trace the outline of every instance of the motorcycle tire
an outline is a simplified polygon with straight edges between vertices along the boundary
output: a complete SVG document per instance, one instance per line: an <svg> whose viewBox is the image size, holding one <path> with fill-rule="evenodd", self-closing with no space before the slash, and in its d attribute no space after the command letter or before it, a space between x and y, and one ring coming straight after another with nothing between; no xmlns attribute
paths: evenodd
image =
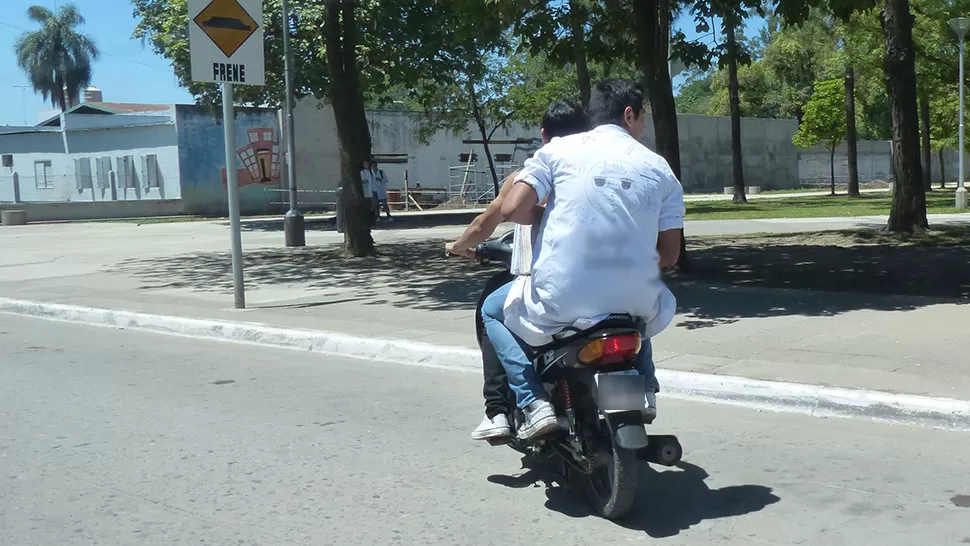
<svg viewBox="0 0 970 546"><path fill-rule="evenodd" d="M586 495L594 510L603 517L611 520L620 518L629 513L633 506L636 497L638 481L638 473L636 453L630 450L624 449L616 445L614 439L610 437L610 454L604 468L596 470L606 470L609 478L608 487L604 488L606 481L597 479L598 471L586 476L584 480Z"/></svg>

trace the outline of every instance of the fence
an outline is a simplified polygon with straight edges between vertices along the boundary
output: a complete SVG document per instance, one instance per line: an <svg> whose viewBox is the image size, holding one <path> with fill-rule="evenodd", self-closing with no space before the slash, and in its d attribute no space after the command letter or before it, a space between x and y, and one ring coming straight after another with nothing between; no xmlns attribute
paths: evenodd
<svg viewBox="0 0 970 546"><path fill-rule="evenodd" d="M387 189L388 206L392 209L404 211L434 209L445 203L448 199L448 193L447 189L415 187L410 189L406 183L403 190L393 189ZM301 210L324 211L331 212L336 210L338 190L297 189L298 199L298 205ZM279 197L271 201L270 204L280 206L285 210L289 205L288 195L290 190L285 188L265 188L265 192L276 193Z"/></svg>

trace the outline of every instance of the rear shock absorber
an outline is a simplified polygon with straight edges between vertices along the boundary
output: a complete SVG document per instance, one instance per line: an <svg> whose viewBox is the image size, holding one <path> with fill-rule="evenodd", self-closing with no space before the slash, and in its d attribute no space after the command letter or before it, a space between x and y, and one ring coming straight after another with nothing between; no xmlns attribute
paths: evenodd
<svg viewBox="0 0 970 546"><path fill-rule="evenodd" d="M575 414L573 404L572 395L568 381L564 379L560 379L558 383L562 398L566 416L569 435L571 436L575 436Z"/></svg>

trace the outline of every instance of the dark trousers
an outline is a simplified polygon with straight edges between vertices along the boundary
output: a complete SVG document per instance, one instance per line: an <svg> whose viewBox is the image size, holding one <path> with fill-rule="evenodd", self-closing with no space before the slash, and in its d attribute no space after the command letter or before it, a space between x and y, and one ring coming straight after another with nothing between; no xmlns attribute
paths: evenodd
<svg viewBox="0 0 970 546"><path fill-rule="evenodd" d="M508 271L503 271L488 280L477 305L475 317L477 339L482 352L484 381L483 392L486 414L490 419L500 414L509 414L515 406L513 396L508 384L504 368L487 336L481 311L485 298L500 287L515 279Z"/></svg>

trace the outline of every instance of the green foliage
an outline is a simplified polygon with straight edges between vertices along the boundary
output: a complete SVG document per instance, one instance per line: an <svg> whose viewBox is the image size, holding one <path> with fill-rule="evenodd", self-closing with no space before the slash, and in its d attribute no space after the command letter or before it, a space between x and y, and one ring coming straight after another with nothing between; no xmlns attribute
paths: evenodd
<svg viewBox="0 0 970 546"><path fill-rule="evenodd" d="M792 140L795 145L800 148L809 148L822 142L828 149L833 149L844 140L846 132L845 101L845 89L842 79L831 79L817 82L814 87L814 92L805 107L804 115L797 131Z"/></svg>
<svg viewBox="0 0 970 546"><path fill-rule="evenodd" d="M39 30L25 33L17 39L14 48L19 67L24 70L34 90L38 92L55 107L65 110L68 102L77 102L81 91L90 84L92 73L91 63L99 57L99 52L92 38L78 32L76 28L84 23L84 19L74 4L64 4L55 13L42 6L31 6L27 12L29 18L42 26Z"/></svg>
<svg viewBox="0 0 970 546"><path fill-rule="evenodd" d="M453 41L454 33L447 20L457 10L466 9L473 18L476 3L463 0L360 0L355 3L355 18L358 24L357 65L361 92L369 105L387 105L402 100L402 90L429 83L426 73L443 74L453 69L456 52L443 47ZM191 82L190 73L187 11L186 0L132 0L137 23L133 36L150 44L154 51L171 62L179 83L193 94L199 104L219 104L220 96L217 84ZM330 77L325 55L326 49L323 31L327 0L290 1L291 17L289 23L293 59L294 93L296 98L311 96L325 100L329 95ZM280 105L285 97L285 86L283 78L282 9L280 0L263 0L266 83L265 87L239 86L235 89L237 102L258 105ZM480 32L494 32L495 28L482 25Z"/></svg>
<svg viewBox="0 0 970 546"><path fill-rule="evenodd" d="M747 117L770 118L790 117L790 113L786 108L781 86L773 74L768 71L764 62L756 62L745 66L740 66L738 70L738 77L740 92L741 115ZM730 116L728 84L728 75L726 70L720 70L713 76L711 86L712 95L708 115L719 116Z"/></svg>
<svg viewBox="0 0 970 546"><path fill-rule="evenodd" d="M685 83L680 89L676 100L677 112L683 114L706 115L711 108L711 104L713 96L712 85L713 73L706 71L698 71L688 77Z"/></svg>

